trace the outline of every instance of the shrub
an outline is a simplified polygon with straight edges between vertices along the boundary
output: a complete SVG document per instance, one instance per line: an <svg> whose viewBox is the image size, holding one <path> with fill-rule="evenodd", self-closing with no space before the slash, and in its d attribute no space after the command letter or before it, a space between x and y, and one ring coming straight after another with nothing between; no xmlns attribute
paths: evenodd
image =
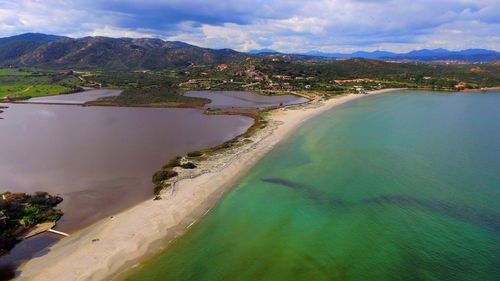
<svg viewBox="0 0 500 281"><path fill-rule="evenodd" d="M155 195L159 195L162 189L163 189L163 185L159 184L155 184L154 189L153 191Z"/></svg>
<svg viewBox="0 0 500 281"><path fill-rule="evenodd" d="M164 185L160 183L159 184L155 184L153 192L154 192L154 194L158 196L164 188L170 187L171 186L170 184Z"/></svg>
<svg viewBox="0 0 500 281"><path fill-rule="evenodd" d="M195 169L197 167L194 163L190 162L183 164L180 166L185 169Z"/></svg>
<svg viewBox="0 0 500 281"><path fill-rule="evenodd" d="M161 170L155 173L152 178L153 183L157 184L174 177L178 175L178 173L170 169L165 169L167 170Z"/></svg>
<svg viewBox="0 0 500 281"><path fill-rule="evenodd" d="M192 151L194 152L190 152L186 155L189 157L193 158L198 157L203 155L203 153L199 151Z"/></svg>

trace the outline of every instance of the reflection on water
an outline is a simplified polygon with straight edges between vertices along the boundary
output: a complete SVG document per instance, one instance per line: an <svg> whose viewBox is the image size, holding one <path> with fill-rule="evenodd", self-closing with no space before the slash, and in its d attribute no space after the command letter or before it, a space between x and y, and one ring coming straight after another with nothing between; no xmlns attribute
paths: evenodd
<svg viewBox="0 0 500 281"><path fill-rule="evenodd" d="M66 232L72 232L142 201L152 197L152 190L151 175L171 158L192 151L217 145L244 132L252 123L251 118L239 116L223 116L203 115L202 111L193 109L157 109L102 107L83 107L55 105L11 104L2 115L4 119L0 121L0 191L29 192L46 191L52 194L59 194L65 199L60 206L65 213L56 228ZM40 248L40 244L47 245L53 243L54 238L42 238L25 241L14 249L13 256L21 256L34 253L28 248Z"/></svg>

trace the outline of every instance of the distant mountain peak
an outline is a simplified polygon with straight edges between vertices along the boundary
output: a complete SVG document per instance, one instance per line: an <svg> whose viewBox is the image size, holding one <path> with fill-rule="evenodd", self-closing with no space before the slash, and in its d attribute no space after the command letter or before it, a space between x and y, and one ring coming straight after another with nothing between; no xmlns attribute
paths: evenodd
<svg viewBox="0 0 500 281"><path fill-rule="evenodd" d="M281 54L281 53L275 50L271 49L263 48L265 49L261 49L251 50L246 53L253 54Z"/></svg>
<svg viewBox="0 0 500 281"><path fill-rule="evenodd" d="M459 51L452 51L442 48L438 48L434 49L423 49L415 50L405 53L396 53L385 51L381 51L379 50L370 52L364 51L359 51L351 53L328 53L317 51L309 51L300 55L304 55L331 58L357 58L380 59L389 59L400 60L402 59L428 61L439 60L458 60L476 62L484 62L500 60L500 55L497 51L481 49L470 49Z"/></svg>
<svg viewBox="0 0 500 281"><path fill-rule="evenodd" d="M23 33L25 34L21 34L8 37L0 38L0 45L6 44L12 42L28 42L26 41L33 42L49 42L58 40L62 38L68 38L62 36L52 35L40 33Z"/></svg>
<svg viewBox="0 0 500 281"><path fill-rule="evenodd" d="M165 41L168 43L173 45L174 46L184 48L192 48L196 46L180 41Z"/></svg>

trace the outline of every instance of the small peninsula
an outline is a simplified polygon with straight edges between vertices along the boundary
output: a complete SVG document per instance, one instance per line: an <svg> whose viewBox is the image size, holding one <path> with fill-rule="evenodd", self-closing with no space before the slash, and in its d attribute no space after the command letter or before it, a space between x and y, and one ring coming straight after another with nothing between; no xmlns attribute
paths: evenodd
<svg viewBox="0 0 500 281"><path fill-rule="evenodd" d="M40 224L57 221L61 218L63 214L61 210L54 208L63 201L62 197L50 195L45 192L37 192L33 194L5 192L1 194L0 201L0 255L4 254L14 247L16 243L22 240L25 234Z"/></svg>

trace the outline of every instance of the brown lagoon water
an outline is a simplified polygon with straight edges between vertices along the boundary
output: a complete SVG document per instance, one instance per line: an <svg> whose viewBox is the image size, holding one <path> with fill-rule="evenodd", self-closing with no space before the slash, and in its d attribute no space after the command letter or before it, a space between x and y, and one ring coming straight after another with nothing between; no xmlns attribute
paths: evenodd
<svg viewBox="0 0 500 281"><path fill-rule="evenodd" d="M0 191L29 192L46 191L52 194L59 194L65 199L60 206L65 214L58 224L57 229L67 232L72 232L138 203L152 197L151 175L172 157L192 151L217 145L244 132L254 122L251 118L239 116L224 116L204 115L201 110L191 109L167 109L66 106L60 105L10 104L1 115L0 126ZM50 235L42 235L17 245L10 255L0 258L0 266L31 257L36 252L58 240Z"/></svg>
<svg viewBox="0 0 500 281"><path fill-rule="evenodd" d="M182 94L190 97L207 98L212 101L207 106L211 108L265 108L283 105L289 105L305 103L309 99L293 95L287 95L265 96L254 92L232 91L193 91Z"/></svg>

